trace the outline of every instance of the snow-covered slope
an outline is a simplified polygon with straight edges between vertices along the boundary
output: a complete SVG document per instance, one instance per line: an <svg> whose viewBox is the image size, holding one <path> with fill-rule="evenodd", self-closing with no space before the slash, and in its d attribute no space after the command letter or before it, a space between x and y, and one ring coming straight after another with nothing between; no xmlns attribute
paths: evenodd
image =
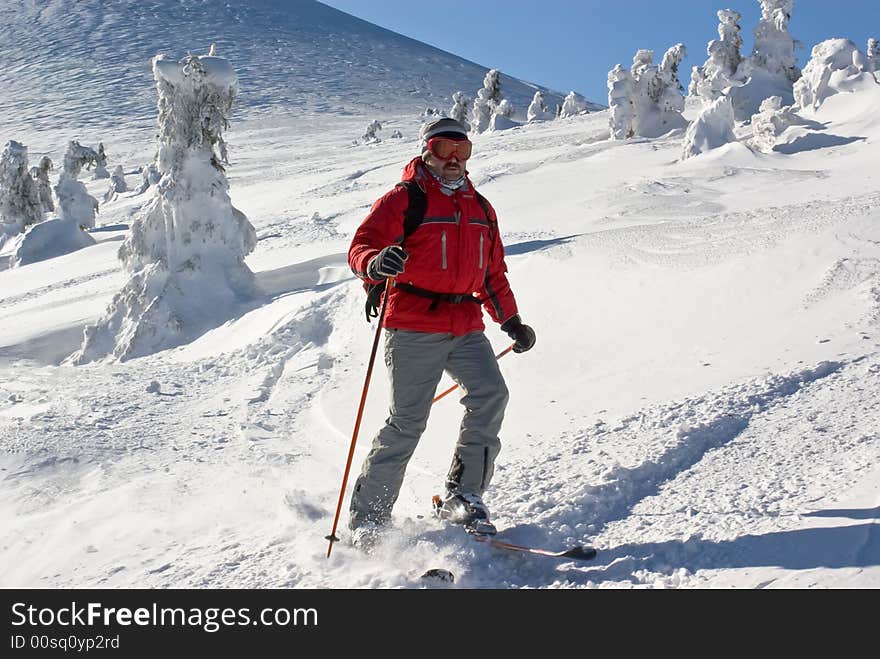
<svg viewBox="0 0 880 659"><path fill-rule="evenodd" d="M232 118L229 175L232 201L257 228L258 246L247 259L264 294L244 306L218 310L214 328L185 346L123 363L61 364L82 342L82 328L102 314L124 280L115 252L147 195L123 193L100 208L94 246L0 274L0 586L221 587L421 587L415 577L431 566L453 570L460 588L880 587L880 181L872 174L880 157L879 86L835 95L784 134L774 153L754 153L738 141L680 163L682 131L654 140L608 141L605 112L477 136L470 177L498 209L511 280L525 321L536 328L538 343L528 354L504 356L501 366L512 392L496 474L486 498L505 539L555 548L570 543L593 543L600 553L592 563L525 559L482 546L427 519L430 497L442 487L462 412L453 395L439 401L409 469L395 514L395 528L375 555L367 557L340 542L328 561L325 551L374 330L363 318L363 292L344 261L351 234L373 200L391 187L416 149L414 138L353 146L360 117L279 116L269 121ZM357 470L388 407L381 359L374 374L354 463ZM134 133L107 148L133 183L155 144ZM486 332L499 351L510 341L493 325ZM102 194L107 182L86 180L90 193ZM22 130L21 141L41 139L34 127Z"/></svg>
<svg viewBox="0 0 880 659"><path fill-rule="evenodd" d="M211 44L235 65L241 84L238 115L378 115L417 113L428 107L452 108L451 93L462 89L472 98L481 85L487 68L361 20L313 0L259 0L216 2L209 0L92 0L33 2L14 0L0 4L0 89L17 91L0 97L0 135L19 135L24 131L54 131L62 127L67 135L85 129L155 128L155 90L149 60L159 52L178 59L189 51L204 55ZM503 75L504 91L523 114L538 87ZM562 103L562 95L545 90L549 101Z"/></svg>

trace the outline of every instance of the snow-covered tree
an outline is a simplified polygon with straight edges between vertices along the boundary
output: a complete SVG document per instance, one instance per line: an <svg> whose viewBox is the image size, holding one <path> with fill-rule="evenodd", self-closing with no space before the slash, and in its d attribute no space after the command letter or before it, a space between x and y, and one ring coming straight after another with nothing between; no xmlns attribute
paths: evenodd
<svg viewBox="0 0 880 659"><path fill-rule="evenodd" d="M755 40L752 55L741 62L735 76L735 84L727 92L733 102L735 118L743 122L759 111L760 103L769 96L780 95L786 104L794 103L793 84L802 74L796 64L795 48L799 45L792 37L788 30L788 25L792 15L793 0L758 0L761 6L761 17L754 31Z"/></svg>
<svg viewBox="0 0 880 659"><path fill-rule="evenodd" d="M792 84L800 77L795 50L796 43L788 31L788 24L791 18L794 0L759 0L761 7L761 17L754 33L755 38L751 64L773 75L784 75Z"/></svg>
<svg viewBox="0 0 880 659"><path fill-rule="evenodd" d="M638 113L640 106L649 107L659 101L661 89L661 82L657 66L653 64L653 50L639 49L634 56L630 70L634 83L634 94L633 101Z"/></svg>
<svg viewBox="0 0 880 659"><path fill-rule="evenodd" d="M421 116L422 122L426 123L442 118L444 115L439 109L430 107L426 107Z"/></svg>
<svg viewBox="0 0 880 659"><path fill-rule="evenodd" d="M109 187L104 197L104 201L107 202L114 200L119 193L125 192L128 190L126 182L123 167L118 164L110 178Z"/></svg>
<svg viewBox="0 0 880 659"><path fill-rule="evenodd" d="M500 75L500 71L496 69L489 70L484 78L483 88L488 91L488 99L493 109L499 105L502 99Z"/></svg>
<svg viewBox="0 0 880 659"><path fill-rule="evenodd" d="M527 110L527 118L528 122L541 121L552 119L553 115L547 107L542 92L536 91L534 95L533 99Z"/></svg>
<svg viewBox="0 0 880 659"><path fill-rule="evenodd" d="M572 117L578 115L587 110L586 100L574 91L570 91L566 96L561 106L558 106L558 116L562 118Z"/></svg>
<svg viewBox="0 0 880 659"><path fill-rule="evenodd" d="M15 141L8 141L0 155L0 245L9 238L25 231L26 227L42 221L44 217L38 189L29 171L27 147Z"/></svg>
<svg viewBox="0 0 880 659"><path fill-rule="evenodd" d="M377 143L382 141L377 135L378 131L382 130L382 124L377 120L373 120L366 129L364 134L361 139L362 139L364 143Z"/></svg>
<svg viewBox="0 0 880 659"><path fill-rule="evenodd" d="M502 99L496 108L490 122L490 130L505 130L517 126L512 118L514 114L514 108L507 99Z"/></svg>
<svg viewBox="0 0 880 659"><path fill-rule="evenodd" d="M470 123L472 130L477 133L482 133L489 129L493 113L493 109L489 104L489 93L484 87L477 92L472 109Z"/></svg>
<svg viewBox="0 0 880 659"><path fill-rule="evenodd" d="M141 182L135 192L138 195L143 193L152 186L157 185L161 178L161 174L156 166L155 161L144 165L141 169Z"/></svg>
<svg viewBox="0 0 880 659"><path fill-rule="evenodd" d="M734 118L733 109L730 99L724 95L704 107L694 121L690 123L685 134L682 157L683 160L700 154L728 143L736 141L734 130Z"/></svg>
<svg viewBox="0 0 880 659"><path fill-rule="evenodd" d="M506 99L502 99L500 103L496 106L495 115L508 118L512 118L514 113L514 109L511 103Z"/></svg>
<svg viewBox="0 0 880 659"><path fill-rule="evenodd" d="M501 90L500 72L496 69L490 69L484 77L483 87L477 93L471 115L471 127L476 133L481 133L487 130L508 128L515 124L510 120L514 113L512 105L503 98Z"/></svg>
<svg viewBox="0 0 880 659"><path fill-rule="evenodd" d="M794 84L793 91L796 107L817 109L825 99L841 91L852 91L861 82L874 82L872 74L855 63L866 59L853 42L847 39L830 39L820 43L813 47L810 60L804 68L802 77Z"/></svg>
<svg viewBox="0 0 880 659"><path fill-rule="evenodd" d="M779 137L789 126L804 124L805 122L796 112L793 106L783 106L783 99L779 96L772 96L762 102L759 113L752 116L751 123L753 134L751 141L752 147L763 152L772 152L777 143Z"/></svg>
<svg viewBox="0 0 880 659"><path fill-rule="evenodd" d="M453 104L449 116L463 125L469 132L471 128L467 118L468 110L471 102L462 91L458 91L452 94Z"/></svg>
<svg viewBox="0 0 880 659"><path fill-rule="evenodd" d="M658 71L660 86L658 105L661 113L682 113L685 107L684 90L678 75L680 63L686 55L686 50L683 44L679 43L668 49L665 53Z"/></svg>
<svg viewBox="0 0 880 659"><path fill-rule="evenodd" d="M97 153L95 170L93 176L94 180L110 178L110 174L106 167L107 163L107 159L104 146L102 142L100 142L96 153Z"/></svg>
<svg viewBox="0 0 880 659"><path fill-rule="evenodd" d="M633 75L618 63L608 74L608 82L609 124L611 139L621 140L630 138L634 136L634 125L635 111L633 103ZM565 106L563 106L563 114L565 114Z"/></svg>
<svg viewBox="0 0 880 659"><path fill-rule="evenodd" d="M641 49L636 52L628 77L623 74L623 69L619 65L609 73L608 79L610 115L610 131L613 139L624 139L628 136L658 137L674 129L683 128L688 124L680 112L685 108L681 85L678 78L678 67L685 53L684 45L678 44L667 50L660 68L653 64L653 51Z"/></svg>
<svg viewBox="0 0 880 659"><path fill-rule="evenodd" d="M55 188L57 217L38 223L21 236L12 255L11 264L16 267L69 253L96 243L86 230L94 227L98 201L88 193L84 185L78 179L83 167L95 163L97 155L93 149L81 145L75 141L71 141L64 157L64 165Z"/></svg>
<svg viewBox="0 0 880 659"><path fill-rule="evenodd" d="M874 38L869 38L868 40L866 52L870 72L875 72L880 71L880 42Z"/></svg>
<svg viewBox="0 0 880 659"><path fill-rule="evenodd" d="M53 168L52 160L47 156L43 156L40 160L37 166L31 168L30 173L35 182L42 205L45 212L51 212L55 210L49 173Z"/></svg>
<svg viewBox="0 0 880 659"><path fill-rule="evenodd" d="M159 150L156 164L162 176L154 196L132 223L130 234L119 250L119 256L130 277L97 324L86 328L83 346L70 360L76 364L107 357L125 360L177 345L194 337L216 324L237 301L255 294L255 278L243 259L256 245L256 233L246 216L232 205L228 192L229 186L222 163L227 163L224 135L238 87L237 76L229 62L221 57L188 55L178 63L159 54L152 62L159 98Z"/></svg>
<svg viewBox="0 0 880 659"><path fill-rule="evenodd" d="M98 201L88 193L83 183L78 180L83 167L95 164L97 160L97 153L89 147L83 146L76 141L71 141L65 154L63 167L58 182L55 187L55 195L58 201L58 218L68 221L83 229L89 229L95 227L95 215L98 209Z"/></svg>
<svg viewBox="0 0 880 659"><path fill-rule="evenodd" d="M742 45L741 29L739 23L741 16L738 12L728 9L724 9L717 12L719 22L718 29L719 39L710 41L707 47L708 60L700 67L694 66L688 93L701 99L705 102L710 102L722 94L724 89L735 84L736 74L742 59L740 50Z"/></svg>

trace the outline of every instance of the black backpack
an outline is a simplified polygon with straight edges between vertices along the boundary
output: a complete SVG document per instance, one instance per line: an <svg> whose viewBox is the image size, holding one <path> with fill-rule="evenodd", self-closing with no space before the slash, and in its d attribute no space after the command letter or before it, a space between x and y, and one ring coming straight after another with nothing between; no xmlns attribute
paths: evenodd
<svg viewBox="0 0 880 659"><path fill-rule="evenodd" d="M415 181L407 180L395 184L407 190L409 199L407 208L404 215L404 231L401 246L405 244L406 240L423 222L427 206L426 194ZM365 306L365 314L368 323L371 318L378 317L381 296L385 288L385 281L373 284L364 281L364 288L367 294ZM480 302L477 298L457 296L452 296L448 294L431 292L408 285L400 284L397 287L417 295L434 298L435 302L431 309L435 308L437 302L442 299L455 303L466 301ZM474 191L477 198L492 229L492 238L493 244L497 232L497 228L491 218L488 201L478 192Z"/></svg>

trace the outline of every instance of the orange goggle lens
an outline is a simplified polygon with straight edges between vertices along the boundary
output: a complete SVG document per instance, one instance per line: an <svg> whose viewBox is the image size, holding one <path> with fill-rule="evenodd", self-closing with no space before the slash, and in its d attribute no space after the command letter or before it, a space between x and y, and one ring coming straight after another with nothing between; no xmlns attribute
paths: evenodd
<svg viewBox="0 0 880 659"><path fill-rule="evenodd" d="M449 158L454 154L461 160L466 160L471 156L472 148L472 144L468 139L460 140L455 140L447 138L436 137L430 139L427 143L428 150L437 157L445 160Z"/></svg>

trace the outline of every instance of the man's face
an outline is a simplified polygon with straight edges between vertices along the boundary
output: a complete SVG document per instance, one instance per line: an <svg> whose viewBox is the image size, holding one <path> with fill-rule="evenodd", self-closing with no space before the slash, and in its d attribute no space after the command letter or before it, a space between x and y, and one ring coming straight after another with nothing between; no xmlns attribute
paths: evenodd
<svg viewBox="0 0 880 659"><path fill-rule="evenodd" d="M449 180L455 180L464 175L468 158L470 156L471 144L468 140L453 140L445 138L434 138L428 142L428 152L425 158L425 162L434 173L442 178Z"/></svg>

